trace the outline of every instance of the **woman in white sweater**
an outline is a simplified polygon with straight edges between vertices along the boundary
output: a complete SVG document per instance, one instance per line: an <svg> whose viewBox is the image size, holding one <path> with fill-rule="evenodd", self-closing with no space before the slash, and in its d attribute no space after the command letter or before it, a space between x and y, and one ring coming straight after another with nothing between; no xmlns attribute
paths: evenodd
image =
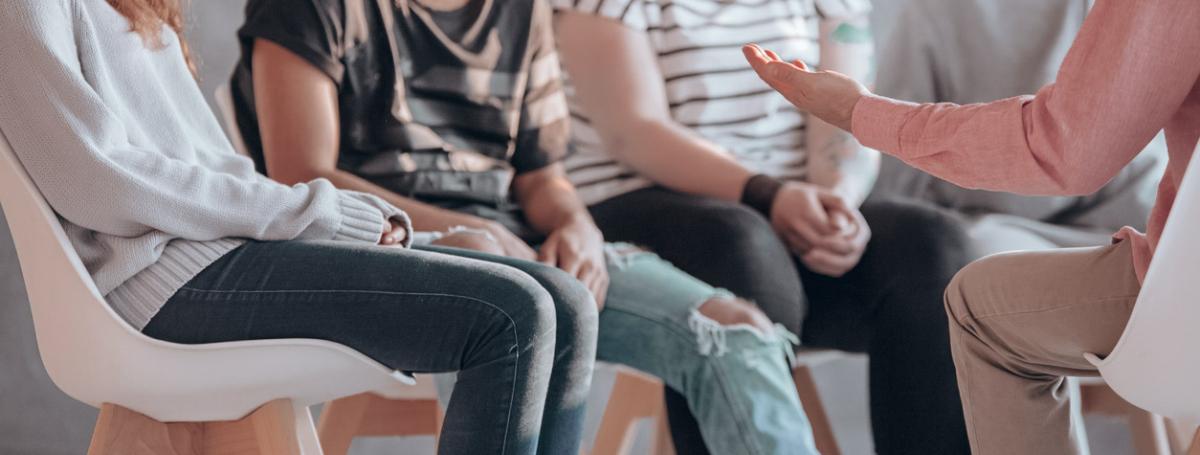
<svg viewBox="0 0 1200 455"><path fill-rule="evenodd" d="M259 176L249 160L234 153L197 89L179 32L183 20L175 0L8 0L0 11L0 130L59 218L71 241L107 301L130 324L150 336L171 342L202 343L275 338L318 338L346 344L397 370L421 372L460 371L446 419L440 453L535 454L540 440L563 429L554 419L573 414L582 404L594 355L596 309L583 286L550 270L538 279L501 265L406 249L413 238L408 215L376 197L337 189L324 179L288 187Z"/></svg>

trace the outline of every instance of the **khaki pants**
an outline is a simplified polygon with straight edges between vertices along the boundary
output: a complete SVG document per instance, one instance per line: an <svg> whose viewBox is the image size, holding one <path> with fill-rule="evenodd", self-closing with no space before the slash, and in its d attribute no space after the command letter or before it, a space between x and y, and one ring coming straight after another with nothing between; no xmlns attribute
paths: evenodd
<svg viewBox="0 0 1200 455"><path fill-rule="evenodd" d="M1082 357L1086 351L1105 357L1117 343L1128 320L1140 288L1133 269L1129 245L1123 242L1111 246L1000 254L985 258L964 268L947 288L946 303L950 318L951 341L971 446L975 455L1074 454L1080 452L1072 426L1083 422L1071 422L1065 376L1096 376L1096 369Z"/></svg>

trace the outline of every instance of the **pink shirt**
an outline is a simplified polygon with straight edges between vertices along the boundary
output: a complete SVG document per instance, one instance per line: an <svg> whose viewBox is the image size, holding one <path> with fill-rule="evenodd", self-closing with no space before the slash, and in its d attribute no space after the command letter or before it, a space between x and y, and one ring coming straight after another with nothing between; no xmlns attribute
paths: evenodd
<svg viewBox="0 0 1200 455"><path fill-rule="evenodd" d="M1098 0L1067 56L1055 82L1041 89L1036 96L1023 96L988 103L967 105L906 103L872 95L862 98L855 107L851 130L863 145L891 154L916 167L964 187L1037 195L1076 195L1093 193L1115 176L1157 133L1165 128L1170 160L1144 235L1127 226L1115 236L1133 243L1133 259L1139 279L1143 279L1187 165L1200 137L1200 0Z"/></svg>

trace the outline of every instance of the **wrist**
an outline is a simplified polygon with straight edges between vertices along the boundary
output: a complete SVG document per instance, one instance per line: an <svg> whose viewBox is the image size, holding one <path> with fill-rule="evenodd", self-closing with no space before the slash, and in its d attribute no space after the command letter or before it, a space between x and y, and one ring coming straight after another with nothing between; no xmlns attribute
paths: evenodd
<svg viewBox="0 0 1200 455"><path fill-rule="evenodd" d="M780 191L783 187L784 183L778 179L762 174L757 174L752 176L748 179L743 187L741 199L741 203L749 207L754 209L769 219L771 216L772 209Z"/></svg>

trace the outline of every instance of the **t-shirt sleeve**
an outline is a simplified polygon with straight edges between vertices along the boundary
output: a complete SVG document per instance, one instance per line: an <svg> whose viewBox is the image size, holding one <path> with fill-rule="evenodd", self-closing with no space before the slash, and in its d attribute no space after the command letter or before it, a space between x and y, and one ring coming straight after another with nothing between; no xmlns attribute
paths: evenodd
<svg viewBox="0 0 1200 455"><path fill-rule="evenodd" d="M566 154L568 145L570 116L562 84L562 75L554 38L551 12L540 3L535 3L529 46L530 62L528 66L525 91L520 114L520 125L511 164L518 174L536 170L561 160Z"/></svg>
<svg viewBox="0 0 1200 455"><path fill-rule="evenodd" d="M615 20L634 30L645 31L650 27L651 18L648 13L657 10L647 9L648 0L550 0L554 11L569 11L586 14L590 14Z"/></svg>
<svg viewBox="0 0 1200 455"><path fill-rule="evenodd" d="M815 0L816 10L819 16L823 19L837 19L846 20L868 16L872 9L871 4L869 0Z"/></svg>
<svg viewBox="0 0 1200 455"><path fill-rule="evenodd" d="M256 39L268 40L287 49L319 69L340 85L345 71L342 63L345 52L343 23L344 13L340 0L250 0L246 7L246 21L238 34L244 45L249 45Z"/></svg>

